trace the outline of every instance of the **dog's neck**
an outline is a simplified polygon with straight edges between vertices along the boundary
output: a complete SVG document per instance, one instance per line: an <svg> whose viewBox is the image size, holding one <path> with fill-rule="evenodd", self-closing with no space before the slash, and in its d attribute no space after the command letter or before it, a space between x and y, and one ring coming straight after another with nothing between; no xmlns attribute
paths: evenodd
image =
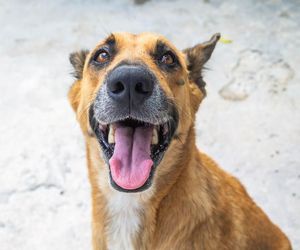
<svg viewBox="0 0 300 250"><path fill-rule="evenodd" d="M134 242L140 229L141 225L141 217L143 213L144 209L142 204L140 200L136 195L132 194L121 193L117 191L107 199L107 203L108 219L106 230L107 239L107 243L108 249L126 249L131 250L135 249L134 246Z"/></svg>
<svg viewBox="0 0 300 250"><path fill-rule="evenodd" d="M164 177L169 180L157 184L155 189L150 189L141 193L122 193L107 187L104 193L103 187L96 191L97 195L101 193L102 198L94 202L102 204L94 204L94 216L94 220L101 220L103 233L106 237L106 242L105 244L108 249L143 249L142 246L147 245L151 242L155 242L154 235L157 231L156 226L157 215L161 209L168 210L166 203L173 199L178 195L178 190L184 191L187 186L188 179L194 174L185 167L196 164L189 164L189 161L197 161L191 152L196 152L196 147L195 143L188 144L193 148L189 148L184 142L191 137L189 132L184 141L180 143L181 147L185 147L185 150L179 150L182 152L189 152L188 157L182 154L179 161L171 161L175 170ZM101 183L108 183L102 178ZM100 173L100 176L105 176L105 173ZM190 132L195 133L192 129ZM180 179L180 183L176 180ZM163 168L162 164L160 167Z"/></svg>
<svg viewBox="0 0 300 250"><path fill-rule="evenodd" d="M147 249L149 242L155 242L155 235L157 230L156 226L158 213L163 210L171 215L173 212L170 208L169 204L172 203L178 194L179 189L183 194L186 193L185 189L188 185L184 184L188 178L189 173L182 173L185 177L180 179L180 183L176 182L171 186L169 186L160 192L155 192L153 197L149 193L149 199L147 195L121 193L117 191L107 199L107 221L105 229L107 249L143 249ZM173 217L171 220L176 221L175 217L171 216L168 220ZM175 222L174 228L176 228L176 224Z"/></svg>

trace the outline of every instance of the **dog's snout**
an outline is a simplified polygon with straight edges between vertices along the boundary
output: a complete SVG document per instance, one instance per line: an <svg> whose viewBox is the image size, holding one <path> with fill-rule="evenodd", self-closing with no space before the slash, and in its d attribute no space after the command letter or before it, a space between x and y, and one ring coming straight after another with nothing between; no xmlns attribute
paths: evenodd
<svg viewBox="0 0 300 250"><path fill-rule="evenodd" d="M107 89L109 96L117 102L122 105L135 106L142 104L146 99L150 97L153 91L154 85L153 77L148 70L141 66L131 65L124 65L116 68L111 72L107 80Z"/></svg>

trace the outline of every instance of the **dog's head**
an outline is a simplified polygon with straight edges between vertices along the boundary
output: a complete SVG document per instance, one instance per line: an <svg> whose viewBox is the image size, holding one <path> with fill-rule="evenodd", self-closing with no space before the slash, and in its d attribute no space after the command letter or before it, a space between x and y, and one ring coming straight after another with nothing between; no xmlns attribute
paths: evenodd
<svg viewBox="0 0 300 250"><path fill-rule="evenodd" d="M205 83L202 77L203 66L210 57L219 38L220 34L215 34L208 42L180 51L162 36L150 33L144 33L137 35L125 33L117 33L111 35L97 45L93 51L82 51L71 54L70 60L75 69L74 75L77 79L69 91L69 98L72 106L76 113L82 129L86 137L88 147L94 147L88 151L96 155L88 156L95 161L100 160L96 167L103 171L95 172L107 176L102 177L110 180L111 185L118 190L128 192L142 191L150 187L153 181L162 182L159 178L169 173L176 171L175 165L182 157L180 153L185 145L194 124L195 114L205 94Z"/></svg>

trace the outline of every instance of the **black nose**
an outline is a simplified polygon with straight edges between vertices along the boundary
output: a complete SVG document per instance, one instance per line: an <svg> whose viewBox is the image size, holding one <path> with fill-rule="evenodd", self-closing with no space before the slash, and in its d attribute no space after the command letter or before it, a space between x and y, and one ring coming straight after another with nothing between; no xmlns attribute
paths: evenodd
<svg viewBox="0 0 300 250"><path fill-rule="evenodd" d="M153 77L149 71L145 67L133 65L123 65L119 66L112 71L108 77L107 82L107 89L109 96L121 105L125 105L131 107L139 105L143 103L146 99L150 97L153 91L154 83Z"/></svg>

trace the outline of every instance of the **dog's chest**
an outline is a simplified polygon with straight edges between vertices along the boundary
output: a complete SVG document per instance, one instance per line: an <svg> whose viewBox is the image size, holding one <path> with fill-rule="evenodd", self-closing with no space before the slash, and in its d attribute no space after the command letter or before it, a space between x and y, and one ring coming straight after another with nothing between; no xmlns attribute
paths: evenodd
<svg viewBox="0 0 300 250"><path fill-rule="evenodd" d="M122 249L129 250L134 249L133 243L136 236L139 230L141 219L142 207L139 201L135 197L130 194L118 193L110 197L108 201L108 211L110 218L107 225L106 230L107 238L108 240L107 245L109 250L113 249L114 250Z"/></svg>

